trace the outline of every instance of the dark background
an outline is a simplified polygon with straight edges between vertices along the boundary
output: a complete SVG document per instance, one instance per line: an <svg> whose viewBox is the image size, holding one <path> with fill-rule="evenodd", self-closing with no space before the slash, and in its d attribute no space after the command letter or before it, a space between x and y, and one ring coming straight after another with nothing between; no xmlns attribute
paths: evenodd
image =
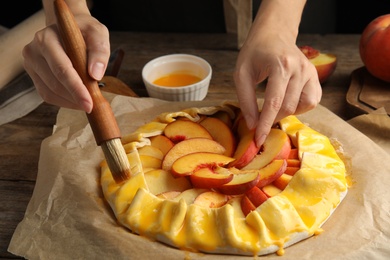
<svg viewBox="0 0 390 260"><path fill-rule="evenodd" d="M94 4L91 10L93 15L105 24L111 30L186 32L224 32L224 26L222 0L141 0L137 1L131 0L94 0ZM380 15L390 13L390 0L372 0L368 1L352 0L308 0L304 13L300 29L300 33L360 33L369 22ZM41 0L26 0L22 1L7 1L7 7L0 8L0 25L11 28L41 9ZM254 14L261 0L254 0Z"/></svg>

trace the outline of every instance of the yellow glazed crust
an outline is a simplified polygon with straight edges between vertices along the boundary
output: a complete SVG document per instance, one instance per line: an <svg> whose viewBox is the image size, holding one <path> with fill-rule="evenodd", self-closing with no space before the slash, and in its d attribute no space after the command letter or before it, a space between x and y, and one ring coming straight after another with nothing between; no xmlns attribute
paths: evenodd
<svg viewBox="0 0 390 260"><path fill-rule="evenodd" d="M101 163L101 183L104 195L119 222L133 232L181 249L211 253L250 255L263 255L276 252L282 255L283 249L315 234L341 202L347 192L346 171L344 163L338 155L329 138L307 126L294 116L289 116L279 122L280 128L287 133L294 145L299 148L299 154L301 161L301 168L293 177L286 188L280 193L270 198L246 216L242 213L239 197L234 197L224 206L217 208L208 208L189 203L184 199L170 200L159 198L150 191L147 175L152 169L143 168L139 149L150 144L150 138L162 133L166 125L180 116L196 122L203 115L211 115L221 110L227 112L232 119L237 115L238 105L233 103L226 103L220 106L193 108L171 113L163 113L151 122L139 127L135 132L124 137L123 141L132 169L132 177L121 185L115 183L105 162Z"/></svg>

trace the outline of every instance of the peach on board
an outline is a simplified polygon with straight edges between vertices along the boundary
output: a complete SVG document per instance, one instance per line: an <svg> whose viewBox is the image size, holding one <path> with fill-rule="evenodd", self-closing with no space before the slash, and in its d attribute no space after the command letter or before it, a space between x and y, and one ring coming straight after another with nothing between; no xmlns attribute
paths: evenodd
<svg viewBox="0 0 390 260"><path fill-rule="evenodd" d="M390 82L390 14L385 14L376 18L369 23L362 32L359 44L359 50L360 56L366 68L373 76L386 82Z"/></svg>

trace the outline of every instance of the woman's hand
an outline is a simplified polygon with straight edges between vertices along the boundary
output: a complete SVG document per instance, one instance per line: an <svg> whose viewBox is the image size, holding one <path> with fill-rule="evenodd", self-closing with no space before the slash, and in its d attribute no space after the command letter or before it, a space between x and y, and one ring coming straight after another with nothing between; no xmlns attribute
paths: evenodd
<svg viewBox="0 0 390 260"><path fill-rule="evenodd" d="M43 99L48 103L63 107L83 110L87 112L91 112L93 106L91 97L85 86L75 70L62 45L56 25L53 21L51 24L36 33L32 42L25 46L22 53L24 58L24 67L32 79L36 88ZM76 20L82 33L87 46L88 58L88 69L89 73L94 79L99 80L103 77L108 61L110 52L109 35L108 29L102 24L90 15L88 9L75 15Z"/></svg>
<svg viewBox="0 0 390 260"><path fill-rule="evenodd" d="M320 102L322 91L317 72L315 68L295 44L298 25L300 21L296 13L290 20L295 22L286 21L278 16L282 16L288 20L285 15L293 11L288 5L289 1L265 0L261 7L248 36L238 56L234 77L238 98L242 112L250 129L256 128L256 144L261 146L274 123L289 115L303 113L313 108ZM263 106L260 113L256 100L256 85L267 80ZM297 2L290 2L292 6L296 7ZM285 14L283 14L283 8L287 8Z"/></svg>
<svg viewBox="0 0 390 260"><path fill-rule="evenodd" d="M237 62L236 71L234 75L235 82L237 89L237 94L240 105L249 128L256 128L256 142L260 146L264 141L274 123L289 115L303 113L313 108L320 102L322 91L318 78L317 72L315 68L297 46L282 41L282 39L274 39L268 43L256 42L252 47L244 46L240 52ZM261 114L257 105L255 88L258 83L262 82L267 79L264 101Z"/></svg>

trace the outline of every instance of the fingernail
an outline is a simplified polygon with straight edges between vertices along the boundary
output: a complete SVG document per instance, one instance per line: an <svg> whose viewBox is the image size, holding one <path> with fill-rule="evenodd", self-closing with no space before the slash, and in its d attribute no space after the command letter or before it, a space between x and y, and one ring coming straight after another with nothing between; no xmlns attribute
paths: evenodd
<svg viewBox="0 0 390 260"><path fill-rule="evenodd" d="M91 103L87 101L82 101L81 105L83 109L86 113L90 114L92 111L93 106L92 103Z"/></svg>
<svg viewBox="0 0 390 260"><path fill-rule="evenodd" d="M263 134L265 135L262 135L256 138L256 143L258 147L261 147L263 144L267 136L268 135Z"/></svg>
<svg viewBox="0 0 390 260"><path fill-rule="evenodd" d="M100 62L96 62L98 63L94 63L92 67L92 77L97 80L101 80L103 78L104 74L104 64Z"/></svg>

